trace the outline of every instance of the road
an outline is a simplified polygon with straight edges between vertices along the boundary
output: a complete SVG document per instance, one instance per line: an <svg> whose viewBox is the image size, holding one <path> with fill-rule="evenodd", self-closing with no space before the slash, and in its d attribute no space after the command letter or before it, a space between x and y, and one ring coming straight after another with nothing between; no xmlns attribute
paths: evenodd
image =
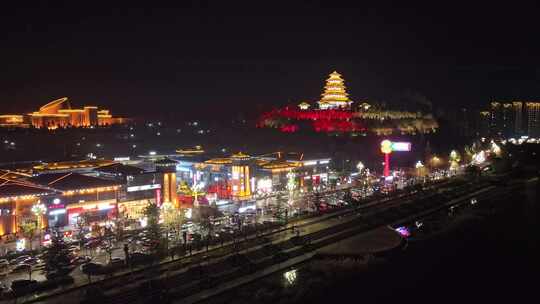
<svg viewBox="0 0 540 304"><path fill-rule="evenodd" d="M348 209L341 210L334 214L328 214L321 217L312 218L296 222L295 225L300 227L302 234L313 234L337 225L344 224L355 219L352 215L356 214L359 212L367 212L371 209L389 210L393 207L401 204L405 205L410 203L415 200L391 199L386 198L369 202L359 207L354 210ZM292 236L290 230L284 230L286 231L276 232L269 235L267 237L271 243L280 242L288 239ZM76 280L76 285L83 284L87 282L86 276L80 276L75 274ZM253 247L248 250L250 251L256 249L257 243L247 244L246 247ZM75 298L80 298L80 292L77 292L71 296ZM218 253L217 256L219 256L219 248L210 248L212 253L214 249ZM416 199L423 197L423 194L416 194ZM166 265L166 268L170 268L175 265L173 264ZM114 281L107 280L113 285ZM221 255L226 256L222 251ZM64 294L62 298L63 300L66 295ZM229 255L231 252L229 249ZM191 257L189 260L193 260Z"/></svg>

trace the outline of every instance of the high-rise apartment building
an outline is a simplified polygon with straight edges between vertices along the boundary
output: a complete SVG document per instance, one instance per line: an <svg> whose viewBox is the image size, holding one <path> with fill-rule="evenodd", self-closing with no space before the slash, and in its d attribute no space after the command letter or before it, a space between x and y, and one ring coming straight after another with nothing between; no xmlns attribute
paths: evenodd
<svg viewBox="0 0 540 304"><path fill-rule="evenodd" d="M540 136L540 102L525 102L525 114L527 121L527 126L526 130L528 136L532 137L536 137Z"/></svg>

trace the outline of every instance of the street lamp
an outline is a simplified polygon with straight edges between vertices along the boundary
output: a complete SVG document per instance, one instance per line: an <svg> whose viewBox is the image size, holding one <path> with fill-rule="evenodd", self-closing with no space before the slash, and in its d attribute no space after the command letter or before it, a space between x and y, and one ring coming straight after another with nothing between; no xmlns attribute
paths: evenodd
<svg viewBox="0 0 540 304"><path fill-rule="evenodd" d="M41 203L42 202L38 200L36 204L33 205L31 209L32 213L36 216L37 222L37 227L39 231L39 246L41 246L42 239L41 235L42 223L42 219L43 215L47 212L47 209L45 205Z"/></svg>
<svg viewBox="0 0 540 304"><path fill-rule="evenodd" d="M424 168L424 165L423 164L420 160L416 162L415 167L417 171L417 177L420 178L421 173Z"/></svg>
<svg viewBox="0 0 540 304"><path fill-rule="evenodd" d="M362 162L358 162L357 166L356 166L359 172L362 172L365 167L363 163Z"/></svg>

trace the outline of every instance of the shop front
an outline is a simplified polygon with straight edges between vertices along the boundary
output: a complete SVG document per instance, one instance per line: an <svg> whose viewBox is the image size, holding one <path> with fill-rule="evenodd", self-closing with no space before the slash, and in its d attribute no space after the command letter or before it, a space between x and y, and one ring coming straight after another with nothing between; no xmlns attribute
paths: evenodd
<svg viewBox="0 0 540 304"><path fill-rule="evenodd" d="M86 225L92 226L96 224L101 226L109 224L117 218L117 208L116 199L81 203L68 205L66 209L67 213L67 222L69 227L77 228L79 222L79 217L84 216Z"/></svg>
<svg viewBox="0 0 540 304"><path fill-rule="evenodd" d="M119 215L126 219L131 220L139 220L145 216L144 212L148 205L155 203L155 197L150 199L145 199L141 200L129 201L118 203L118 207Z"/></svg>

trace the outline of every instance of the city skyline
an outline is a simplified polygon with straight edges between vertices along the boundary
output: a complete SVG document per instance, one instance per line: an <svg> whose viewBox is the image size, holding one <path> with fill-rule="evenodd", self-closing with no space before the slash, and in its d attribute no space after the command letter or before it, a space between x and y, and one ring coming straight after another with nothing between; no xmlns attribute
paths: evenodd
<svg viewBox="0 0 540 304"><path fill-rule="evenodd" d="M122 115L165 115L172 112L182 115L193 113L219 117L215 112L229 114L239 110L248 112L253 108L268 108L296 102L305 97L315 99L320 93L320 76L336 70L346 75L348 82L356 84L350 93L360 99L376 99L400 102L406 91L415 92L439 106L462 105L481 105L487 101L505 99L537 99L538 59L536 55L539 45L534 39L527 39L535 26L527 15L534 11L525 6L509 8L492 4L488 15L480 5L469 5L466 10L459 7L442 9L426 6L419 8L384 5L328 5L324 3L306 1L281 7L277 6L260 11L251 5L237 7L229 4L186 3L179 7L156 8L135 5L101 8L97 6L81 8L76 5L22 7L18 4L9 4L9 15L2 19L7 47L2 49L3 67L1 112L21 112L38 106L37 100L48 100L55 97L70 96L75 100L98 100L115 112L126 109ZM210 105L216 111L205 111ZM491 20L507 20L502 24ZM42 14L42 9L49 9L47 14Z"/></svg>

